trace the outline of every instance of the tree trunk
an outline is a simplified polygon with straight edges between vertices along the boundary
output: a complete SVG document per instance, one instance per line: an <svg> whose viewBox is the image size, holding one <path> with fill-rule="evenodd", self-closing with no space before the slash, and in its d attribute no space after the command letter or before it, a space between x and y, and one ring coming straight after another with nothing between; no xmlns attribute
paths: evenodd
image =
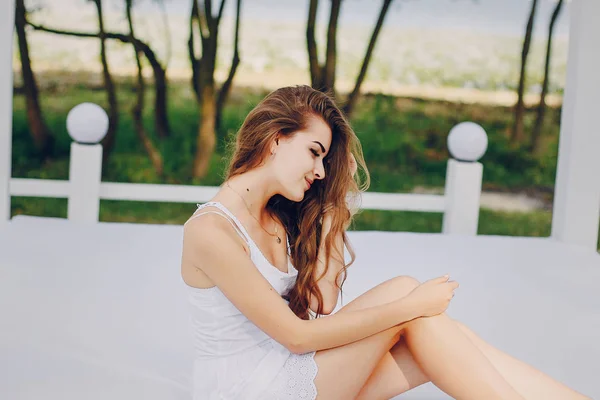
<svg viewBox="0 0 600 400"><path fill-rule="evenodd" d="M215 71L219 25L226 1L222 0L217 18L212 16L212 0L204 0L204 8L193 5L190 21L191 31L188 46L192 66L197 66L196 79L193 84L197 89L199 100L200 123L196 143L196 152L194 160L192 173L194 178L205 178L210 166L210 162L216 146L216 135L215 131L217 104L214 74ZM193 35L194 21L197 21L198 30L201 38L202 50L202 57L198 60L195 55L193 45Z"/></svg>
<svg viewBox="0 0 600 400"><path fill-rule="evenodd" d="M19 52L21 61L23 82L23 87L26 100L26 109L28 122L34 145L42 160L51 156L54 145L54 138L47 127L44 121L39 100L39 93L37 83L32 69L27 38L25 30L26 22L26 10L24 0L16 0L16 5L15 24L18 40Z"/></svg>
<svg viewBox="0 0 600 400"><path fill-rule="evenodd" d="M135 131L149 157L154 169L158 175L162 177L164 173L162 156L156 148L149 137L144 127L143 120L143 114L145 95L145 83L142 72L142 65L140 59L140 51L134 44L133 47L138 71L137 76L137 101L132 110ZM129 27L131 39L131 43L135 43L135 35L132 18L132 0L126 0L126 9L127 19Z"/></svg>
<svg viewBox="0 0 600 400"><path fill-rule="evenodd" d="M194 160L193 173L193 178L203 178L207 175L213 153L216 146L215 123L216 114L215 93L214 85L208 84L203 86L202 93L202 100L200 110L201 119L196 143L197 143L196 155Z"/></svg>
<svg viewBox="0 0 600 400"><path fill-rule="evenodd" d="M170 135L170 126L168 116L168 105L167 107L168 100L166 74L163 69L161 76L160 76L155 73L155 107L154 111L155 117L155 126L158 136L162 138L169 137Z"/></svg>
<svg viewBox="0 0 600 400"><path fill-rule="evenodd" d="M148 61L153 71L155 86L155 98L154 107L155 127L158 137L165 138L170 136L170 129L168 117L168 99L167 88L168 88L166 72L166 68L161 65L152 49L145 43L134 37L131 37L131 42L134 46L137 53L142 52Z"/></svg>
<svg viewBox="0 0 600 400"><path fill-rule="evenodd" d="M551 54L552 46L552 41L555 24L562 9L564 0L559 0L552 15L549 27L546 53L544 77L540 98L540 102L537 108L537 115L534 127L532 132L531 145L530 149L533 154L538 155L542 152L541 145L541 132L543 127L546 109L546 104L545 99L548 91L550 75Z"/></svg>
<svg viewBox="0 0 600 400"><path fill-rule="evenodd" d="M338 22L341 5L341 0L331 0L331 10L327 36L327 44L325 64L323 68L323 87L319 90L331 92L335 96L336 61L337 59L337 32Z"/></svg>
<svg viewBox="0 0 600 400"><path fill-rule="evenodd" d="M316 89L322 86L321 68L319 63L317 45L315 37L315 32L316 18L318 7L318 0L310 0L306 34L307 42L307 51L309 58L309 66L311 81L311 86Z"/></svg>
<svg viewBox="0 0 600 400"><path fill-rule="evenodd" d="M342 0L331 0L329 23L328 25L325 58L324 65L319 62L317 42L315 36L315 30L318 5L318 0L310 0L308 13L306 35L309 60L309 67L311 78L311 85L314 89L331 94L335 97L336 59L337 61L337 29Z"/></svg>
<svg viewBox="0 0 600 400"><path fill-rule="evenodd" d="M537 6L538 0L532 0L532 5L526 29L522 51L520 77L518 91L518 99L515 108L515 117L511 140L514 145L522 143L524 138L524 123L523 123L525 107L524 106L524 92L526 80L526 68L527 60L530 49L531 42Z"/></svg>
<svg viewBox="0 0 600 400"><path fill-rule="evenodd" d="M108 164L108 160L114 148L116 137L116 132L119 118L118 107L114 85L107 60L106 47L106 39L104 27L102 5L102 0L92 0L96 5L98 16L99 30L99 34L101 46L100 57L103 69L103 78L104 84L107 94L109 109L108 113L109 121L108 132L102 142L103 146L103 171Z"/></svg>
<svg viewBox="0 0 600 400"><path fill-rule="evenodd" d="M168 14L164 0L159 0L158 3L161 8L161 12L165 29L166 36L165 41L167 48L164 64L166 65L162 70L162 79L159 81L155 71L155 123L158 136L162 138L170 136L170 127L168 117L168 95L167 91L168 89L166 73L167 68L172 55L172 37L168 21Z"/></svg>
<svg viewBox="0 0 600 400"><path fill-rule="evenodd" d="M199 13L197 0L192 0L192 8L190 13L190 17L189 24L190 32L188 42L188 54L191 66L192 73L191 82L198 104L201 100L199 84L200 80L199 74L200 64L199 59L195 55L195 49L194 30L197 25L200 32L199 25Z"/></svg>
<svg viewBox="0 0 600 400"><path fill-rule="evenodd" d="M349 95L346 103L343 108L346 115L350 116L356 103L360 90L361 85L364 80L375 45L386 15L390 5L393 0L384 0L382 6L378 19L370 40L363 62L361 69L358 76L353 90Z"/></svg>
<svg viewBox="0 0 600 400"><path fill-rule="evenodd" d="M241 0L237 0L236 9L236 20L234 38L234 49L231 67L227 78L223 84L218 94L216 105L216 121L215 130L220 132L221 128L223 107L230 93L234 77L240 62L239 51L239 26L240 22Z"/></svg>

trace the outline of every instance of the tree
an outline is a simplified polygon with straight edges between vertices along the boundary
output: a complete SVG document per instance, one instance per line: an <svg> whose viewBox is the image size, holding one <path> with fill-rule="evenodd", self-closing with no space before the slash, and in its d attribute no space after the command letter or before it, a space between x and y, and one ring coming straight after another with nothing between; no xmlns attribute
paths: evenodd
<svg viewBox="0 0 600 400"><path fill-rule="evenodd" d="M315 37L315 25L318 6L318 0L310 0L306 35L309 60L309 65L312 87L318 90L331 93L335 95L335 86L337 51L336 43L337 39L337 29L342 0L331 0L330 16L327 34L327 42L325 62L323 65L319 63L317 51L317 43ZM363 61L353 89L348 96L343 107L343 111L348 115L351 114L358 98L361 86L365 78L375 45L390 6L393 0L383 0L377 22L371 35Z"/></svg>
<svg viewBox="0 0 600 400"><path fill-rule="evenodd" d="M143 70L140 58L140 54L141 50L135 45L135 35L132 14L132 6L133 0L126 0L126 13L129 29L130 41L134 50L137 67L137 100L132 109L135 131L148 155L153 167L159 176L163 176L163 160L161 155L146 132L143 122L143 114L145 95L145 83L142 71Z"/></svg>
<svg viewBox="0 0 600 400"><path fill-rule="evenodd" d="M154 55L154 52L146 45L149 51L139 50L143 52L152 67L155 79L155 102L154 106L155 122L155 126L158 136L162 138L170 136L170 127L168 117L168 89L166 72L168 63L171 57L171 35L168 23L168 18L164 0L154 0L161 8L161 12L165 27L165 42L167 46L167 55L164 67Z"/></svg>
<svg viewBox="0 0 600 400"><path fill-rule="evenodd" d="M223 84L218 96L217 101L216 129L217 131L221 129L222 115L222 111L225 103L230 93L234 77L240 62L239 51L239 35L240 13L241 2L238 0L236 7L236 17L234 39L234 49L231 67L227 78Z"/></svg>
<svg viewBox="0 0 600 400"><path fill-rule="evenodd" d="M331 0L330 15L327 33L327 37L325 63L320 65L317 50L317 43L315 37L315 32L316 18L319 0L310 0L307 27L307 42L311 80L311 86L317 90L335 93L335 82L337 51L337 29L342 0Z"/></svg>
<svg viewBox="0 0 600 400"><path fill-rule="evenodd" d="M233 59L228 77L219 90L217 90L214 76L216 63L219 28L226 0L222 0L216 17L212 13L212 0L203 0L201 7L196 0L192 0L192 4L190 16L190 34L188 42L188 52L192 69L192 86L196 95L200 113L200 122L196 142L196 152L193 165L192 175L196 178L201 178L206 176L216 144L216 133L217 119L221 114L221 110L228 96L240 59L238 49L241 0L237 1ZM199 57L195 55L195 34L200 37L201 53Z"/></svg>
<svg viewBox="0 0 600 400"><path fill-rule="evenodd" d="M363 62L353 90L349 95L345 105L344 106L344 112L348 115L350 115L355 105L357 99L360 92L360 88L366 75L368 67L375 45L386 15L392 0L384 0L379 15L376 25L371 36Z"/></svg>
<svg viewBox="0 0 600 400"><path fill-rule="evenodd" d="M520 76L518 90L518 99L514 109L515 117L511 139L514 144L522 143L524 136L524 125L523 121L525 108L524 103L524 92L526 81L526 68L527 60L530 49L536 12L537 8L538 0L532 0L530 13L527 24L523 44L521 59L521 63Z"/></svg>
<svg viewBox="0 0 600 400"><path fill-rule="evenodd" d="M27 11L23 0L16 0L15 26L17 35L23 82L23 86L26 102L26 109L29 127L32 137L34 145L43 160L51 155L54 145L54 139L44 120L39 100L39 91L35 76L32 68L26 32L25 30L27 18Z"/></svg>
<svg viewBox="0 0 600 400"><path fill-rule="evenodd" d="M96 5L98 20L98 27L99 31L98 36L100 40L100 59L102 66L102 73L104 86L107 94L109 124L107 133L102 141L103 149L103 166L107 166L109 157L114 147L119 119L118 105L116 95L114 84L108 63L106 47L106 36L104 26L104 21L102 4L102 0L90 0Z"/></svg>
<svg viewBox="0 0 600 400"><path fill-rule="evenodd" d="M544 78L542 86L542 91L540 97L540 101L537 108L537 115L534 127L532 133L530 149L535 154L539 154L541 151L541 143L540 139L546 110L546 105L545 98L548 92L550 75L551 54L552 46L552 41L555 25L563 7L564 0L559 0L552 14L549 26L545 64Z"/></svg>
<svg viewBox="0 0 600 400"><path fill-rule="evenodd" d="M158 136L162 138L170 136L170 130L167 112L168 98L168 87L166 67L161 64L156 54L148 44L137 38L131 38L131 36L119 33L104 32L104 39L118 40L123 43L132 43L138 51L144 54L150 65L153 71L155 87L155 101L154 105L155 127ZM27 24L36 30L55 34L85 38L91 38L96 39L100 37L98 33L94 33L67 31L48 27L27 21Z"/></svg>

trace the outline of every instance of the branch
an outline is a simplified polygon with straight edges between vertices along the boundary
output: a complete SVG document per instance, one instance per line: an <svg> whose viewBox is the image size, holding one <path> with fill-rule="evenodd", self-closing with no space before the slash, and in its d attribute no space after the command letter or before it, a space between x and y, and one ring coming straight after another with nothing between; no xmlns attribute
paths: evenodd
<svg viewBox="0 0 600 400"><path fill-rule="evenodd" d="M190 13L190 17L189 24L190 32L188 42L188 53L191 62L196 60L194 49L194 20L199 21L199 16L197 0L192 0L192 8Z"/></svg>
<svg viewBox="0 0 600 400"><path fill-rule="evenodd" d="M217 18L217 24L219 23L222 17L226 0L222 0L220 6L219 12Z"/></svg>
<svg viewBox="0 0 600 400"><path fill-rule="evenodd" d="M167 12L165 2L160 0L156 2L160 5L162 19L163 17L163 22L167 39L166 41L167 45L165 61L165 66L168 66L172 57L172 37L171 30L169 25Z"/></svg>
<svg viewBox="0 0 600 400"><path fill-rule="evenodd" d="M335 80L337 45L336 40L338 19L341 6L341 0L331 0L331 11L327 37L327 43L325 69L324 85L327 90L334 91Z"/></svg>
<svg viewBox="0 0 600 400"><path fill-rule="evenodd" d="M234 49L232 63L230 71L228 76L226 80L222 86L219 92L217 100L217 113L219 114L229 94L232 84L233 79L235 75L237 68L240 62L239 51L239 28L240 18L241 0L237 0L236 15L236 21L234 39Z"/></svg>
<svg viewBox="0 0 600 400"><path fill-rule="evenodd" d="M161 69L163 69L152 49L144 42L136 38L133 38L129 35L118 33L104 32L94 33L59 30L61 29L50 28L27 21L27 24L36 30L61 35L78 37L89 38L111 39L118 40L124 43L132 43L138 51L142 51L151 64L160 66Z"/></svg>
<svg viewBox="0 0 600 400"><path fill-rule="evenodd" d="M542 88L542 93L541 98L543 102L547 93L549 85L550 71L551 57L552 43L552 39L555 25L560 14L565 0L559 0L555 8L551 17L551 21L549 26L548 35L546 55L544 77Z"/></svg>
<svg viewBox="0 0 600 400"><path fill-rule="evenodd" d="M35 30L56 34L70 36L90 38L99 38L101 34L97 33L75 32L71 31L67 31L56 29L44 27L45 26L35 24L31 22L27 21L27 24Z"/></svg>
<svg viewBox="0 0 600 400"><path fill-rule="evenodd" d="M546 111L546 96L548 92L550 76L550 70L552 47L552 43L554 28L563 6L564 0L559 0L553 12L549 26L545 61L544 76L540 97L540 101L537 108L537 114L535 123L531 135L531 141L529 150L535 153L539 152L540 148L540 138Z"/></svg>
<svg viewBox="0 0 600 400"><path fill-rule="evenodd" d="M384 0L376 25L373 32L358 76L353 90L350 94L346 105L343 110L349 115L352 111L353 107L360 92L360 88L365 77L375 45L386 15L390 5L393 0Z"/></svg>
<svg viewBox="0 0 600 400"><path fill-rule="evenodd" d="M192 9L190 13L190 34L188 42L188 53L190 61L192 72L192 87L196 96L197 101L201 100L200 99L198 82L198 78L199 60L196 58L194 50L194 23L195 19L199 23L199 14L197 0L192 0Z"/></svg>
<svg viewBox="0 0 600 400"><path fill-rule="evenodd" d="M199 18L198 18L200 34L204 42L212 33L210 29L212 18L212 0L202 0L204 3L204 7L198 7Z"/></svg>
<svg viewBox="0 0 600 400"><path fill-rule="evenodd" d="M212 0L202 0L204 4L204 8L207 18L212 18Z"/></svg>

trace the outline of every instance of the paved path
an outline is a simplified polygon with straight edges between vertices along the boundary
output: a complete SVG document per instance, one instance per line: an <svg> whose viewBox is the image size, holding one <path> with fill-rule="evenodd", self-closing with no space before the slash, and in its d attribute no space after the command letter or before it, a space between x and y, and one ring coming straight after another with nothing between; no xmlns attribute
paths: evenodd
<svg viewBox="0 0 600 400"><path fill-rule="evenodd" d="M498 211L521 212L531 212L531 211L547 209L547 205L541 200L523 193L513 193L487 192L483 191L481 197L481 207L484 208ZM443 194L444 188L432 188L416 187L413 191L413 193L431 194Z"/></svg>

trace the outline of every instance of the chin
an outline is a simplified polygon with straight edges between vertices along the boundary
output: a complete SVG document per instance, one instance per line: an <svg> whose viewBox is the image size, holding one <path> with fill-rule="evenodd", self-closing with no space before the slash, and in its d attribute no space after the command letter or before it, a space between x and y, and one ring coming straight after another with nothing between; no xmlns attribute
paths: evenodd
<svg viewBox="0 0 600 400"><path fill-rule="evenodd" d="M300 202L303 200L304 200L305 196L305 192L303 190L300 195L296 197L293 201Z"/></svg>
<svg viewBox="0 0 600 400"><path fill-rule="evenodd" d="M305 191L287 191L284 193L280 193L282 196L291 201L296 202L300 202L304 199L305 195Z"/></svg>
<svg viewBox="0 0 600 400"><path fill-rule="evenodd" d="M297 185L297 184L293 187L290 185L285 188L286 190L279 193L284 197L289 200L295 202L300 202L304 200L306 196L306 194L310 189L306 189L305 185Z"/></svg>

